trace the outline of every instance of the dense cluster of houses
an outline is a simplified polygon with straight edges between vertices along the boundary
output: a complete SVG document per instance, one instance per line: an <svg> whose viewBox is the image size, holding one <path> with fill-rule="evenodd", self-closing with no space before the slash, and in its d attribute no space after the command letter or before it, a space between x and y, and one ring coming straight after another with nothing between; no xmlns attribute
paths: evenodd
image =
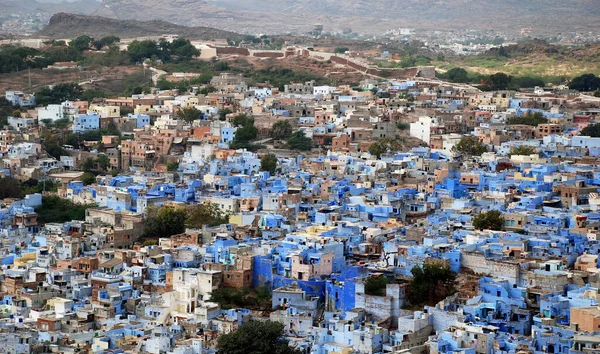
<svg viewBox="0 0 600 354"><path fill-rule="evenodd" d="M42 194L31 194L20 200L5 200L0 211L0 341L9 353L75 352L114 353L136 352L189 354L213 353L219 336L234 331L250 319L281 321L291 345L311 354L356 353L590 353L600 351L600 268L598 230L600 223L600 138L581 136L581 129L600 120L599 100L560 88L514 92L481 92L473 87L430 80L383 81L365 80L357 87L318 86L313 82L288 84L282 91L266 83L252 86L240 75L222 74L212 79L213 93L181 95L173 90L89 102L64 102L28 110L36 98L19 92L7 92L6 99L23 107L21 117L10 117L0 136L4 175L25 181L31 178L62 182L54 194L78 204L96 204L86 211L85 220L39 224L35 210L42 204ZM157 244L143 243L144 218L151 207L212 203L230 216L227 224L192 229L158 240ZM409 302L411 270L429 263L443 264L458 274L455 295L416 310ZM49 157L40 138L41 125L66 119L75 135L110 127L122 133L64 148L65 156ZM212 300L212 293L223 288L242 290L263 287L271 291L271 311L223 307ZM268 138L272 125L284 120L313 140L315 149L299 154ZM260 142L270 148L256 152L228 148L237 136L233 118L241 112L253 117ZM81 164L102 154L108 157L107 173L97 174L95 183L83 185ZM503 230L475 229L474 217L493 210L502 212ZM488 149L479 156L469 156L455 148L465 136L473 136ZM389 150L376 157L369 147L382 138L404 142L404 151ZM368 294L364 285L370 277L387 277L384 294ZM537 126L508 123L514 118L538 112L547 120ZM273 151L279 160L275 174L261 170L261 156ZM200 115L194 122L177 118L179 108L195 107ZM524 156L512 152L526 145L535 152Z"/></svg>

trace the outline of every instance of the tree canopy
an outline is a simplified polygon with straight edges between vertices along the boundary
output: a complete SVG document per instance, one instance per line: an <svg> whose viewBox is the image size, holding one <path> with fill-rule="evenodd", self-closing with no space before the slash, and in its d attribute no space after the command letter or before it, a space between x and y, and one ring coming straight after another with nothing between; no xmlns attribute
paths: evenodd
<svg viewBox="0 0 600 354"><path fill-rule="evenodd" d="M11 198L15 198L19 199L25 197L19 181L11 177L0 177L0 199Z"/></svg>
<svg viewBox="0 0 600 354"><path fill-rule="evenodd" d="M282 140L287 139L291 135L293 131L291 123L287 120L284 120L274 123L269 133L269 136L274 139L278 140Z"/></svg>
<svg viewBox="0 0 600 354"><path fill-rule="evenodd" d="M96 176L93 174L89 172L85 172L80 178L80 179L83 183L85 186L93 184L96 182Z"/></svg>
<svg viewBox="0 0 600 354"><path fill-rule="evenodd" d="M199 204L192 207L188 212L186 221L186 225L191 228L202 228L202 226L207 225L211 227L229 223L229 214L225 212L214 203L206 203L204 204Z"/></svg>
<svg viewBox="0 0 600 354"><path fill-rule="evenodd" d="M267 171L271 173L271 175L275 175L277 167L278 161L276 155L272 153L268 153L270 154L266 154L261 157L261 165L260 170L263 171Z"/></svg>
<svg viewBox="0 0 600 354"><path fill-rule="evenodd" d="M75 49L80 52L90 49L93 39L92 37L86 35L82 35L74 39L69 42L69 47L71 47Z"/></svg>
<svg viewBox="0 0 600 354"><path fill-rule="evenodd" d="M219 120L224 121L225 121L228 114L232 113L231 109L227 108L224 109L220 110L219 111Z"/></svg>
<svg viewBox="0 0 600 354"><path fill-rule="evenodd" d="M63 83L55 85L51 88L47 86L42 88L36 92L36 104L45 106L49 104L58 104L68 100L77 100L81 97L83 93L83 89L76 83Z"/></svg>
<svg viewBox="0 0 600 354"><path fill-rule="evenodd" d="M116 43L120 42L120 38L116 36L106 36L102 38L97 40L93 40L92 42L92 46L99 50L103 49L105 47L110 47L114 45Z"/></svg>
<svg viewBox="0 0 600 354"><path fill-rule="evenodd" d="M472 136L466 136L461 139L452 149L453 152L472 156L481 156L487 149L476 137Z"/></svg>
<svg viewBox="0 0 600 354"><path fill-rule="evenodd" d="M386 287L389 282L388 278L384 276L371 276L365 279L364 286L364 290L366 295L381 296L385 296L386 292Z"/></svg>
<svg viewBox="0 0 600 354"><path fill-rule="evenodd" d="M413 276L411 283L410 302L415 305L419 305L424 304L433 305L450 295L455 291L454 286L454 282L457 274L450 270L449 266L445 264L434 262L429 263L425 263L422 268L417 266L410 269Z"/></svg>
<svg viewBox="0 0 600 354"><path fill-rule="evenodd" d="M38 215L38 221L42 223L58 222L61 223L74 220L85 220L85 210L96 206L95 204L83 205L74 204L74 203L67 199L63 199L56 196L45 196L42 200L42 205L35 208L35 210Z"/></svg>
<svg viewBox="0 0 600 354"><path fill-rule="evenodd" d="M570 83L569 86L570 89L577 90L583 92L589 92L594 91L600 89L600 78L593 74L583 74L583 75L573 78Z"/></svg>
<svg viewBox="0 0 600 354"><path fill-rule="evenodd" d="M147 216L145 220L144 231L144 236L148 238L168 237L172 235L183 233L185 230L185 224L187 216L187 212L184 208L180 207L162 206L164 207L152 207L148 209Z"/></svg>
<svg viewBox="0 0 600 354"><path fill-rule="evenodd" d="M525 155L527 156L539 153L536 147L525 145L520 145L522 146L513 147L510 151L510 152L509 156L516 155Z"/></svg>
<svg viewBox="0 0 600 354"><path fill-rule="evenodd" d="M491 211L481 213L473 218L472 223L474 228L477 229L482 230L486 229L498 231L502 230L504 227L505 220L500 211L496 210L489 210Z"/></svg>
<svg viewBox="0 0 600 354"><path fill-rule="evenodd" d="M527 114L521 117L513 117L508 120L508 125L525 125L536 126L539 124L544 124L548 122L548 119L544 117L541 112L533 112L535 113Z"/></svg>
<svg viewBox="0 0 600 354"><path fill-rule="evenodd" d="M219 354L262 354L266 353L281 354L299 354L299 351L289 346L288 341L283 338L284 325L282 323L270 321L260 321L252 320L239 327L237 331L222 335L218 340L217 349Z"/></svg>
<svg viewBox="0 0 600 354"><path fill-rule="evenodd" d="M312 139L306 137L302 130L298 130L289 137L287 141L287 145L290 149L304 151L308 151L312 149L313 143Z"/></svg>
<svg viewBox="0 0 600 354"><path fill-rule="evenodd" d="M201 119L202 115L201 111L196 108L192 106L188 107L180 108L177 110L176 117L179 119L181 119L189 123L193 122L193 121Z"/></svg>
<svg viewBox="0 0 600 354"><path fill-rule="evenodd" d="M464 83L468 82L468 74L466 70L462 68L452 68L446 72L445 76L449 81L459 83Z"/></svg>
<svg viewBox="0 0 600 354"><path fill-rule="evenodd" d="M589 125L583 129L582 128L581 134L582 136L599 137L600 137L600 124L592 124L590 125Z"/></svg>
<svg viewBox="0 0 600 354"><path fill-rule="evenodd" d="M128 46L127 51L130 57L133 62L139 62L146 58L150 58L154 56L158 57L161 54L156 41L152 40L143 40L139 41L134 39Z"/></svg>
<svg viewBox="0 0 600 354"><path fill-rule="evenodd" d="M388 138L384 137L379 139L371 144L369 148L369 152L374 155L380 158L382 154L389 152L387 151L394 152L401 151L402 147L402 142L397 139Z"/></svg>
<svg viewBox="0 0 600 354"><path fill-rule="evenodd" d="M185 60L189 61L192 58L200 55L200 51L192 45L189 40L182 38L178 38L170 43L164 40L157 42L153 40L136 40L130 43L127 50L133 62L139 62L145 59L149 59L154 60L159 59L164 62L172 61Z"/></svg>
<svg viewBox="0 0 600 354"><path fill-rule="evenodd" d="M244 114L239 114L232 119L233 124L236 128L234 140L230 143L230 148L235 149L241 149L256 150L257 146L250 141L254 140L258 135L258 129L254 125L254 118L249 117Z"/></svg>
<svg viewBox="0 0 600 354"><path fill-rule="evenodd" d="M484 81L483 85L482 85L484 89L495 90L504 90L508 89L511 83L512 77L504 73L496 73L491 75L486 79Z"/></svg>

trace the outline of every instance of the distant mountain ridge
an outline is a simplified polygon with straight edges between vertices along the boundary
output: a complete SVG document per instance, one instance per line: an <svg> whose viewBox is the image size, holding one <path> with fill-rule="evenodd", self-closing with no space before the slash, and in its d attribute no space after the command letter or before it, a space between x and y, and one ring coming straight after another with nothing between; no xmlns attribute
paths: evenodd
<svg viewBox="0 0 600 354"><path fill-rule="evenodd" d="M337 0L163 0L103 0L102 5L95 14L114 18L148 20L159 19L180 24L207 26L239 32L270 33L292 31L308 31L314 23L322 23L327 30L351 28L365 32L379 33L383 30L400 26L433 29L463 29L468 28L518 31L523 27L531 27L535 32L580 31L592 31L600 28L600 7L597 0L574 0L566 1L544 0Z"/></svg>
<svg viewBox="0 0 600 354"><path fill-rule="evenodd" d="M217 39L227 39L238 40L243 37L239 34L207 27L189 27L156 20L152 21L120 20L96 16L91 16L77 15L65 13L59 13L52 16L48 24L38 35L56 38L72 38L82 35L87 35L98 38L110 35L115 35L124 38L128 38L167 34L177 34L183 37L208 40Z"/></svg>
<svg viewBox="0 0 600 354"><path fill-rule="evenodd" d="M67 12L81 14L86 14L91 13L99 9L101 5L98 1L92 0L79 0L68 2L69 1L49 2L42 2L34 0L4 0L0 2L0 13L38 13L38 12L51 14L59 12Z"/></svg>

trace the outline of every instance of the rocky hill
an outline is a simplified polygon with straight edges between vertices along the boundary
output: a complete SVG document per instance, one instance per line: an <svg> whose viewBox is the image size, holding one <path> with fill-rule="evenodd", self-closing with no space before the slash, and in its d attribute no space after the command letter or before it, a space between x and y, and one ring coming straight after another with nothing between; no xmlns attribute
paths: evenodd
<svg viewBox="0 0 600 354"><path fill-rule="evenodd" d="M135 37L168 34L177 34L183 37L194 39L202 39L206 40L217 39L240 39L242 36L238 34L208 27L189 27L170 23L158 20L147 21L127 20L119 20L96 16L92 16L76 15L64 13L59 13L52 16L48 24L38 35L54 38L73 38L80 35L88 35L96 38L100 38L109 35L114 35L124 38L131 38Z"/></svg>
<svg viewBox="0 0 600 354"><path fill-rule="evenodd" d="M533 28L534 33L565 31L590 31L600 29L598 0L572 0L567 2L551 0L342 0L167 0L160 1L145 0L104 0L97 14L114 18L147 20L160 19L180 24L202 25L239 32L266 33L310 30L314 23L322 23L326 30L339 30L350 27L361 32L379 33L383 30L401 26L432 29L461 29L470 28L518 31L523 27Z"/></svg>
<svg viewBox="0 0 600 354"><path fill-rule="evenodd" d="M94 12L100 7L100 2L93 0L54 1L19 0L4 0L0 2L0 14L13 14L36 13L49 13L51 14L59 12L67 11L71 13L79 13L84 14Z"/></svg>

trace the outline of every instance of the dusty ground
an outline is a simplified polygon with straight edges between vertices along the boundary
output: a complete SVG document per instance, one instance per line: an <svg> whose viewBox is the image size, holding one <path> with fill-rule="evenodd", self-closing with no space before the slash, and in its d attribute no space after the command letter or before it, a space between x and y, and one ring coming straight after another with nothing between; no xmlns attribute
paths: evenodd
<svg viewBox="0 0 600 354"><path fill-rule="evenodd" d="M291 69L297 71L305 71L329 78L333 84L344 84L357 83L364 79L365 75L350 68L340 65L303 57L294 56L286 58L262 58L248 57L244 59L258 70L272 66L276 66Z"/></svg>
<svg viewBox="0 0 600 354"><path fill-rule="evenodd" d="M86 89L92 88L110 91L118 91L120 87L119 82L138 73L143 77L143 68L134 66L119 66L115 67L83 68L63 70L49 69L32 69L29 75L29 71L14 72L6 74L0 74L0 92L7 90L22 90L28 92L36 91L43 86L69 82L77 82L79 83L92 81L92 83L81 85ZM28 84L31 76L31 86Z"/></svg>
<svg viewBox="0 0 600 354"><path fill-rule="evenodd" d="M480 275L476 275L472 270L466 268L462 268L456 279L456 289L459 294L459 298L464 299L472 298L478 294L478 281L481 277Z"/></svg>

